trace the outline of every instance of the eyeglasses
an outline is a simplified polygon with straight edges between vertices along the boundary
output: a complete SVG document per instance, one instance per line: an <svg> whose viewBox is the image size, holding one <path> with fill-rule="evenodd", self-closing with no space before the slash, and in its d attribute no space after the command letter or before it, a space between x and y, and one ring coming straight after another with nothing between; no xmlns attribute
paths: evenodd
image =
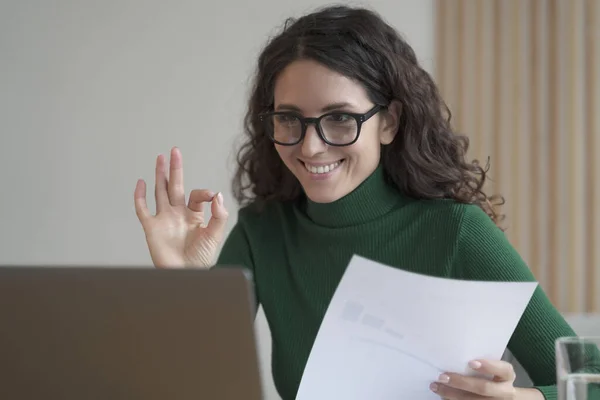
<svg viewBox="0 0 600 400"><path fill-rule="evenodd" d="M277 144L285 146L291 146L300 143L305 137L307 128L309 124L314 124L319 137L327 144L333 146L347 146L355 143L358 139L361 129L362 124L378 112L386 108L385 106L377 105L363 114L340 112L331 112L315 118L306 118L294 112L289 112L285 111L260 114L259 118L265 125L267 133L272 141Z"/></svg>

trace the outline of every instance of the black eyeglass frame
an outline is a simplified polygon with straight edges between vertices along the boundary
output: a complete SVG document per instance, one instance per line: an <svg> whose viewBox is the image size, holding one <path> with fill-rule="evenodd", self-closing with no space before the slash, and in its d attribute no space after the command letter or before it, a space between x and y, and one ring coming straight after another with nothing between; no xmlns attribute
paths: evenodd
<svg viewBox="0 0 600 400"><path fill-rule="evenodd" d="M269 138L275 143L284 146L293 146L303 141L309 124L314 124L319 137L327 144L331 146L342 147L348 146L354 144L358 139L360 135L362 124L379 112L387 108L386 106L376 105L365 113L353 113L337 111L330 112L317 117L304 117L299 113L291 111L279 111L264 113L258 115L260 121L265 122L267 119L277 115L292 115L300 121L301 125L301 133L297 141L293 142L279 142L274 137L274 132L268 132ZM355 138L350 143L339 144L328 141L323 133L320 123L322 119L333 115L345 115L354 118L357 124L357 130Z"/></svg>

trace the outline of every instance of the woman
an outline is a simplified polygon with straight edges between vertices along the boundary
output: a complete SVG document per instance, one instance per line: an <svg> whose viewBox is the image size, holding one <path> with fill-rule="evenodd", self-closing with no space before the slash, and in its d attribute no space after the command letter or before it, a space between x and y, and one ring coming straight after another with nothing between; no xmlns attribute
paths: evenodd
<svg viewBox="0 0 600 400"><path fill-rule="evenodd" d="M264 310L272 332L274 382L283 399L294 399L308 355L331 297L353 253L390 265L434 276L472 280L531 281L535 279L500 229L499 202L482 191L486 173L477 163L465 161L468 140L452 132L445 106L431 77L419 65L411 47L377 15L369 10L332 6L287 23L285 29L270 41L260 56L245 122L247 141L238 154L238 168L232 186L240 208L236 225L225 241L217 264L242 265L253 271L257 297ZM136 210L145 232L151 256L156 267L210 267L223 236L228 215L222 195L206 190L192 190L186 207L180 150L172 149L168 177L165 158L159 155L156 165L156 216L150 214L145 202L146 184L140 180L135 191ZM575 335L538 287L508 346L531 376L536 388L515 389L512 365L498 360L473 360L469 367L496 378L491 381L448 372L431 384L431 390L447 399L555 399L556 395L553 344L557 337ZM212 216L205 226L201 205L210 201Z"/></svg>

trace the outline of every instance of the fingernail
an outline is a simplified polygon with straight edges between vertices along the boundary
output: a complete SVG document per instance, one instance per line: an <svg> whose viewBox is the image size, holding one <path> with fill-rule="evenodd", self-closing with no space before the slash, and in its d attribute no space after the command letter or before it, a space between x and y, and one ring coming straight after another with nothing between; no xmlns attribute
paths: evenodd
<svg viewBox="0 0 600 400"><path fill-rule="evenodd" d="M434 383L432 383L431 385L430 383L430 388L433 392L437 392L438 390L438 385Z"/></svg>
<svg viewBox="0 0 600 400"><path fill-rule="evenodd" d="M438 381L442 383L448 383L450 381L450 377L448 375L444 374L443 374L439 376Z"/></svg>
<svg viewBox="0 0 600 400"><path fill-rule="evenodd" d="M219 192L216 197L217 198L217 202L219 205L223 205L223 197L221 192Z"/></svg>
<svg viewBox="0 0 600 400"><path fill-rule="evenodd" d="M482 366L481 362L477 361L470 361L469 363L469 367L476 370L477 369L478 369Z"/></svg>

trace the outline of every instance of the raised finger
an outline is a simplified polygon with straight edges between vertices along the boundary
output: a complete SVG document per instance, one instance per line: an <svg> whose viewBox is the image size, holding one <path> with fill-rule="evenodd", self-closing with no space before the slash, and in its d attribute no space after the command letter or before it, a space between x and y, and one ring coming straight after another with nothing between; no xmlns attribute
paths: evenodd
<svg viewBox="0 0 600 400"><path fill-rule="evenodd" d="M168 185L165 169L165 158L162 154L157 157L156 163L155 180L155 193L156 209L157 213L169 207L169 200L167 190L167 183Z"/></svg>
<svg viewBox="0 0 600 400"><path fill-rule="evenodd" d="M214 192L207 189L196 189L191 191L188 202L188 206L192 211L199 212L204 212L204 203L208 203L212 201L215 195Z"/></svg>
<svg viewBox="0 0 600 400"><path fill-rule="evenodd" d="M170 204L174 206L185 205L185 198L183 176L183 164L181 151L175 147L171 149L168 187L168 193Z"/></svg>
<svg viewBox="0 0 600 400"><path fill-rule="evenodd" d="M135 206L136 214L142 225L152 216L147 206L146 197L146 185L143 179L139 179L137 182L134 193L134 202Z"/></svg>

